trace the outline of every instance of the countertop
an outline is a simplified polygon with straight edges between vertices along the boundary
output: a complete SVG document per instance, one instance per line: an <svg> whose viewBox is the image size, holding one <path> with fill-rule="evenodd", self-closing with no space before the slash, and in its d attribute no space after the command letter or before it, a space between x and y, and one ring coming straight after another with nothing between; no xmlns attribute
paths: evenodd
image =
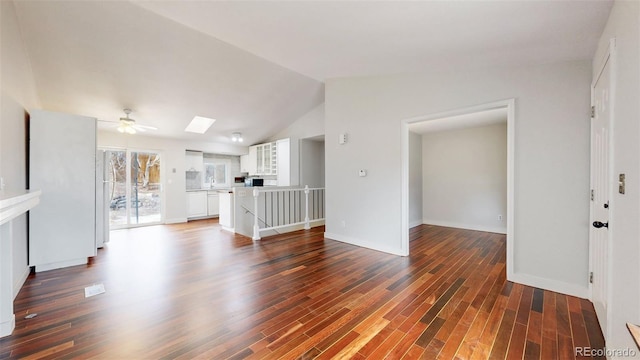
<svg viewBox="0 0 640 360"><path fill-rule="evenodd" d="M209 192L221 192L219 191L225 192L231 190L228 188L200 188L198 189L188 189L185 191L190 192L206 191Z"/></svg>

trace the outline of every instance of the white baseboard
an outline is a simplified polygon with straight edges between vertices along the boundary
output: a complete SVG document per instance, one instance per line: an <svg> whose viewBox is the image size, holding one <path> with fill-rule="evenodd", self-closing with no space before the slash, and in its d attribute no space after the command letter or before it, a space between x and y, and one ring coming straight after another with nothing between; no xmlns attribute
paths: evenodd
<svg viewBox="0 0 640 360"><path fill-rule="evenodd" d="M21 277L14 283L13 292L13 299L15 300L20 290L26 281L30 273L30 268L26 267Z"/></svg>
<svg viewBox="0 0 640 360"><path fill-rule="evenodd" d="M420 225L424 223L422 220L413 220L415 221L410 221L409 224L409 228L412 228Z"/></svg>
<svg viewBox="0 0 640 360"><path fill-rule="evenodd" d="M235 229L230 227L222 226L221 224L221 229L227 231L234 233L235 233Z"/></svg>
<svg viewBox="0 0 640 360"><path fill-rule="evenodd" d="M0 323L0 338L3 337L11 335L15 327L15 316L16 315L12 314L10 319L6 321Z"/></svg>
<svg viewBox="0 0 640 360"><path fill-rule="evenodd" d="M185 223L187 222L187 218L174 218L172 219L165 219L164 223L167 224Z"/></svg>
<svg viewBox="0 0 640 360"><path fill-rule="evenodd" d="M525 285L543 289L577 297L587 299L589 298L589 291L588 287L559 281L516 272L510 276L509 276L507 280Z"/></svg>
<svg viewBox="0 0 640 360"><path fill-rule="evenodd" d="M372 244L368 242L355 238L338 234L324 232L324 237L329 239L338 241L361 247L395 255L406 256L400 248L394 248L378 245L380 244Z"/></svg>
<svg viewBox="0 0 640 360"><path fill-rule="evenodd" d="M51 270L68 267L87 264L88 261L86 257L81 259L77 259L66 261L54 263L39 265L35 265L36 272L48 271Z"/></svg>
<svg viewBox="0 0 640 360"><path fill-rule="evenodd" d="M458 223L454 222L443 221L437 220L423 219L422 222L423 224L439 226L457 228L471 230L504 234L508 233L506 227L494 227L478 225Z"/></svg>

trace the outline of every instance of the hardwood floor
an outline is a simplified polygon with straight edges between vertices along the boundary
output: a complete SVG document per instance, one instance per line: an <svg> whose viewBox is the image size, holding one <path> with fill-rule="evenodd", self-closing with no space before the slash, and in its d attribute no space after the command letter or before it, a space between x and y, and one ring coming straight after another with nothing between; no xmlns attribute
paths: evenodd
<svg viewBox="0 0 640 360"><path fill-rule="evenodd" d="M112 240L91 264L31 275L15 301L16 329L12 336L0 339L0 358L47 359L55 358L150 359L223 359L328 358L361 359L403 358L448 359L574 359L574 347L602 348L604 343L591 302L505 281L505 240L503 235L422 225L411 230L411 256L402 258L322 238L323 228L276 236L257 242L222 231L214 219L181 224L113 231ZM85 299L84 287L103 282L107 293ZM25 319L26 315L36 313L35 318Z"/></svg>

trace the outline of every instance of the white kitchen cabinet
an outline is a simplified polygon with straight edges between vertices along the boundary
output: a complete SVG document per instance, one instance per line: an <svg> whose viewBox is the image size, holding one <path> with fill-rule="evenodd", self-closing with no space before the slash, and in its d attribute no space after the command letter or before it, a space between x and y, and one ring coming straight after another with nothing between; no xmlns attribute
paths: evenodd
<svg viewBox="0 0 640 360"><path fill-rule="evenodd" d="M210 216L218 216L219 214L219 209L220 205L219 196L218 192L212 192L210 191L207 196L207 207L208 211L207 215Z"/></svg>
<svg viewBox="0 0 640 360"><path fill-rule="evenodd" d="M249 151L247 165L247 172L251 175L256 175L257 173L257 151L258 147L259 146L255 145L249 147Z"/></svg>
<svg viewBox="0 0 640 360"><path fill-rule="evenodd" d="M248 170L249 175L277 175L277 146L276 142L272 142L249 147Z"/></svg>
<svg viewBox="0 0 640 360"><path fill-rule="evenodd" d="M244 173L249 173L249 159L250 155L248 154L246 155L241 155L240 158L240 164L241 172Z"/></svg>
<svg viewBox="0 0 640 360"><path fill-rule="evenodd" d="M299 153L298 141L292 141L288 138L277 141L277 186L295 186L299 185L299 164L298 165ZM306 184L300 184L301 186Z"/></svg>
<svg viewBox="0 0 640 360"><path fill-rule="evenodd" d="M290 171L290 139L283 139L277 141L277 179L277 186L291 186Z"/></svg>
<svg viewBox="0 0 640 360"><path fill-rule="evenodd" d="M267 143L259 145L257 163L258 161L258 173L261 175L277 175L277 142ZM262 157L259 157L261 153Z"/></svg>
<svg viewBox="0 0 640 360"><path fill-rule="evenodd" d="M204 169L204 162L203 153L198 151L191 151L187 150L185 154L185 171L195 171L202 172Z"/></svg>
<svg viewBox="0 0 640 360"><path fill-rule="evenodd" d="M186 193L187 201L187 219L202 217L206 217L208 215L208 211L207 206L208 206L207 191L190 191Z"/></svg>

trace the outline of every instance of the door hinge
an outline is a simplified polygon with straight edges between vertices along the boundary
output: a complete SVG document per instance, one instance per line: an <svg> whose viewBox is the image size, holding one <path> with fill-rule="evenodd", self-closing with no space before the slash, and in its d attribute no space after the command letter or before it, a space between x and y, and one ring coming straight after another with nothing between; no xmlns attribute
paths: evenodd
<svg viewBox="0 0 640 360"><path fill-rule="evenodd" d="M591 201L595 200L594 199L594 191L595 190L591 189L590 196Z"/></svg>
<svg viewBox="0 0 640 360"><path fill-rule="evenodd" d="M595 106L591 106L591 118L595 118Z"/></svg>
<svg viewBox="0 0 640 360"><path fill-rule="evenodd" d="M590 272L589 277L589 283L593 283L593 272Z"/></svg>

